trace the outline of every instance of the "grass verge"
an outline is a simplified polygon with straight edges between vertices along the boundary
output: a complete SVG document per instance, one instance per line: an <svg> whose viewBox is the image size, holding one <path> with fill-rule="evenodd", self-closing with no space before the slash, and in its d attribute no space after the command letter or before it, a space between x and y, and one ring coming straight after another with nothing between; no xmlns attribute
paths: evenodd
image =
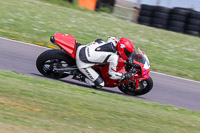
<svg viewBox="0 0 200 133"><path fill-rule="evenodd" d="M55 46L49 43L49 37L56 32L66 33L74 35L77 40L82 43L86 44L98 38L101 38L105 40L108 36L125 37L130 39L144 51L149 56L152 70L164 73L187 78L196 80L200 80L200 45L199 47L200 38L196 37L148 27L135 24L128 21L122 20L115 17L109 14L92 12L88 11L84 12L82 11L42 2L35 0L5 0L0 0L0 8L1 12L0 17L0 36L44 46L55 48Z"/></svg>
<svg viewBox="0 0 200 133"><path fill-rule="evenodd" d="M73 0L73 2L71 3L67 1L69 0L37 0L39 1L48 3L61 6L65 7L70 8L76 9L81 11L85 11L92 12L88 10L79 6L78 4L78 0Z"/></svg>
<svg viewBox="0 0 200 133"><path fill-rule="evenodd" d="M68 84L57 81L55 81L44 79L39 79L11 72L0 71L0 132L6 133L10 132L15 133L47 133L95 133L112 133L131 133L129 132L141 133L199 133L200 129L200 112L196 112L178 108L148 102L120 96L99 91Z"/></svg>

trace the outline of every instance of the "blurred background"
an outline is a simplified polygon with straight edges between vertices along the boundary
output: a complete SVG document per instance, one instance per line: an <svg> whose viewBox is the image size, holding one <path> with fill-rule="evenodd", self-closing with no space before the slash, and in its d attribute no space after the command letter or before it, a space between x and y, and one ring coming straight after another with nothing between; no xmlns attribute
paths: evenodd
<svg viewBox="0 0 200 133"><path fill-rule="evenodd" d="M78 0L79 5L90 10L108 12L108 13L112 13L113 15L123 19L129 20L133 22L145 25L168 30L176 32L184 33L197 36L200 36L200 11L200 3L196 0L178 0L174 1L170 0ZM73 0L69 0L69 2L73 3Z"/></svg>
<svg viewBox="0 0 200 133"><path fill-rule="evenodd" d="M196 80L200 81L200 51L199 43L200 41L200 16L198 2L197 0L115 0L19 0L17 1L11 0L0 1L0 8L1 12L0 17L0 36L11 39L48 47L55 48L55 46L49 42L49 36L54 34L55 32L62 33L66 33L75 36L76 40L83 44L87 44L96 39L99 38L106 40L108 36L114 36L118 38L125 37L133 41L135 45L140 47L148 56L150 60L152 70L172 75Z"/></svg>

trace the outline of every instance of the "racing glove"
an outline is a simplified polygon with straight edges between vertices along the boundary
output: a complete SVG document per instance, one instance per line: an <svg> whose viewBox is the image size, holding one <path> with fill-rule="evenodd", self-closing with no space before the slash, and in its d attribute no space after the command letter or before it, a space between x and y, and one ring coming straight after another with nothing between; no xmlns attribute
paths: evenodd
<svg viewBox="0 0 200 133"><path fill-rule="evenodd" d="M133 67L137 69L141 68L140 67L140 65L136 64L132 64Z"/></svg>

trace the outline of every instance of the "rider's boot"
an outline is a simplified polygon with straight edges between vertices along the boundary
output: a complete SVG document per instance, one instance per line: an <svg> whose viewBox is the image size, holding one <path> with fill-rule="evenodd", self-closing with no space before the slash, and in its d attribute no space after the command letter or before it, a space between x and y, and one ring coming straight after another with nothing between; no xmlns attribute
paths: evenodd
<svg viewBox="0 0 200 133"><path fill-rule="evenodd" d="M73 75L73 79L78 79L76 80L82 81L91 86L95 86L95 84L83 74L78 70L74 71Z"/></svg>

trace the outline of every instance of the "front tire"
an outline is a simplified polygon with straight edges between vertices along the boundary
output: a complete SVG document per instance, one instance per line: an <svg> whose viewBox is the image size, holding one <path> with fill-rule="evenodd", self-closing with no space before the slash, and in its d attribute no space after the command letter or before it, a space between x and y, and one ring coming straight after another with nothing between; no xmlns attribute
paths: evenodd
<svg viewBox="0 0 200 133"><path fill-rule="evenodd" d="M48 50L39 55L36 61L36 66L39 72L45 76L46 77L57 79L64 78L70 75L62 73L57 73L53 71L53 69L54 67L59 68L70 66L74 65L75 64L75 60L72 58L62 50L52 49L54 50Z"/></svg>
<svg viewBox="0 0 200 133"><path fill-rule="evenodd" d="M148 78L148 79L140 81L140 85L139 89L135 89L133 84L132 82L123 84L123 85L118 86L118 87L120 90L121 91L126 94L129 95L137 96L139 95L143 95L149 92L153 87L153 81L151 77Z"/></svg>

